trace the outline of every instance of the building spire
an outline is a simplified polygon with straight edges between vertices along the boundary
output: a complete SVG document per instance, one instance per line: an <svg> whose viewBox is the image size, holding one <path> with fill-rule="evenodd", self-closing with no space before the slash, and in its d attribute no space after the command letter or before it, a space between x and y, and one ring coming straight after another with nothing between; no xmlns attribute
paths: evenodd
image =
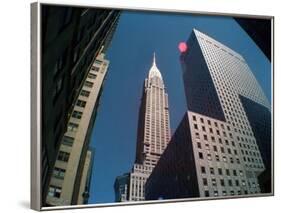
<svg viewBox="0 0 281 213"><path fill-rule="evenodd" d="M149 78L151 78L155 76L156 76L162 79L162 76L158 68L157 69L156 60L156 55L154 51L153 56L153 63L151 68L150 69L149 74Z"/></svg>

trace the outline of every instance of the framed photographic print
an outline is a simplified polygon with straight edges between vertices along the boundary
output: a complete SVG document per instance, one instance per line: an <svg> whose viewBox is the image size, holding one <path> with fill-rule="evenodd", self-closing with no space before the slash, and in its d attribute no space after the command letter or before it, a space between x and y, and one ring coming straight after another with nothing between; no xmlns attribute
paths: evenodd
<svg viewBox="0 0 281 213"><path fill-rule="evenodd" d="M43 210L154 203L265 196L273 196L273 67L274 63L273 50L273 17L256 15L220 14L208 12L176 11L167 11L145 8L111 8L92 5L84 6L41 3L31 4L32 97L31 196L31 207L36 210Z"/></svg>

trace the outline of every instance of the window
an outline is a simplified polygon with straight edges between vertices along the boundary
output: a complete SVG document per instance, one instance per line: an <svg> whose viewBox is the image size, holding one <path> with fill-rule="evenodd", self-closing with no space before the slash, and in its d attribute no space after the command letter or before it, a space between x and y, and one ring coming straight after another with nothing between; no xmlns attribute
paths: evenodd
<svg viewBox="0 0 281 213"><path fill-rule="evenodd" d="M80 95L85 97L89 97L90 92L85 90L82 90L80 94Z"/></svg>
<svg viewBox="0 0 281 213"><path fill-rule="evenodd" d="M65 169L63 169L55 167L53 172L53 176L60 179L63 179L65 174Z"/></svg>
<svg viewBox="0 0 281 213"><path fill-rule="evenodd" d="M196 116L193 115L193 121L196 121Z"/></svg>
<svg viewBox="0 0 281 213"><path fill-rule="evenodd" d="M202 159L203 159L203 153L201 152L197 153L199 154L199 158Z"/></svg>
<svg viewBox="0 0 281 213"><path fill-rule="evenodd" d="M206 186L208 185L207 178L203 178L203 185Z"/></svg>
<svg viewBox="0 0 281 213"><path fill-rule="evenodd" d="M237 158L236 160L237 164L240 164L240 159Z"/></svg>
<svg viewBox="0 0 281 213"><path fill-rule="evenodd" d="M221 179L220 182L221 186L225 186L225 183L223 179Z"/></svg>
<svg viewBox="0 0 281 213"><path fill-rule="evenodd" d="M217 155L215 155L216 161L220 161L219 155L215 154Z"/></svg>
<svg viewBox="0 0 281 213"><path fill-rule="evenodd" d="M230 174L229 169L226 169L226 175L229 176L230 176Z"/></svg>
<svg viewBox="0 0 281 213"><path fill-rule="evenodd" d="M218 171L219 175L222 175L222 169L220 168L218 168Z"/></svg>
<svg viewBox="0 0 281 213"><path fill-rule="evenodd" d="M70 146L72 146L74 141L74 138L68 136L64 136L63 139L62 143L65 145Z"/></svg>
<svg viewBox="0 0 281 213"><path fill-rule="evenodd" d="M93 66L92 69L93 71L98 72L99 71L99 67Z"/></svg>
<svg viewBox="0 0 281 213"><path fill-rule="evenodd" d="M205 191L205 197L209 197L210 195L209 196L209 191Z"/></svg>
<svg viewBox="0 0 281 213"><path fill-rule="evenodd" d="M78 124L70 122L68 124L67 130L69 131L76 132L78 127Z"/></svg>
<svg viewBox="0 0 281 213"><path fill-rule="evenodd" d="M206 172L206 170L204 166L201 166L201 173L205 174Z"/></svg>
<svg viewBox="0 0 281 213"><path fill-rule="evenodd" d="M68 161L70 154L66 152L60 151L59 150L58 159L58 160L66 162Z"/></svg>
<svg viewBox="0 0 281 213"><path fill-rule="evenodd" d="M78 100L77 101L76 105L84 108L86 104L86 101Z"/></svg>
<svg viewBox="0 0 281 213"><path fill-rule="evenodd" d="M217 151L217 146L213 146L213 149L216 153Z"/></svg>
<svg viewBox="0 0 281 213"><path fill-rule="evenodd" d="M211 167L210 169L210 173L214 175L214 168Z"/></svg>
<svg viewBox="0 0 281 213"><path fill-rule="evenodd" d="M198 128L197 124L194 124L194 128L197 129L198 129Z"/></svg>
<svg viewBox="0 0 281 213"><path fill-rule="evenodd" d="M73 111L72 116L74 118L81 119L82 115L82 112L77 111Z"/></svg>
<svg viewBox="0 0 281 213"><path fill-rule="evenodd" d="M231 186L232 186L232 180L230 180L232 179L228 180L228 185Z"/></svg>
<svg viewBox="0 0 281 213"><path fill-rule="evenodd" d="M197 142L197 146L200 150L201 148L201 143L199 142Z"/></svg>
<svg viewBox="0 0 281 213"><path fill-rule="evenodd" d="M96 79L97 75L95 74L89 73L88 76L88 78L92 79Z"/></svg>
<svg viewBox="0 0 281 213"><path fill-rule="evenodd" d="M228 140L225 140L225 144L228 145L229 145L229 144Z"/></svg>
<svg viewBox="0 0 281 213"><path fill-rule="evenodd" d="M216 180L215 178L212 178L212 185L215 186L217 185Z"/></svg>
<svg viewBox="0 0 281 213"><path fill-rule="evenodd" d="M92 88L94 84L92 82L88 81L86 81L84 85L85 86L91 88Z"/></svg>
<svg viewBox="0 0 281 213"><path fill-rule="evenodd" d="M207 159L211 161L212 160L211 155L209 152L207 155Z"/></svg>
<svg viewBox="0 0 281 213"><path fill-rule="evenodd" d="M52 186L52 185L49 187L48 196L55 197L59 198L61 194L61 187L56 186Z"/></svg>
<svg viewBox="0 0 281 213"><path fill-rule="evenodd" d="M95 62L93 63L100 65L103 63L103 62L99 60L95 60Z"/></svg>

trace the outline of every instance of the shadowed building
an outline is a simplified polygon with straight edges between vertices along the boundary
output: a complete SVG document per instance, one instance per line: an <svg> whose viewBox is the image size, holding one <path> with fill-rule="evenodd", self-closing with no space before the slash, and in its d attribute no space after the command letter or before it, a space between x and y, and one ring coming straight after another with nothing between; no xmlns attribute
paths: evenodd
<svg viewBox="0 0 281 213"><path fill-rule="evenodd" d="M198 197L209 197L257 194L271 191L271 182L266 182L271 179L271 131L271 109L270 104L243 57L229 48L208 36L194 29L187 43L189 46L182 52L180 57L183 73L183 78L188 109L170 142L146 183L146 199L150 200L157 199L168 199ZM264 191L265 182L270 187Z"/></svg>
<svg viewBox="0 0 281 213"><path fill-rule="evenodd" d="M170 121L169 116L168 95L165 90L166 89L164 83L162 76L156 65L156 60L154 55L153 63L148 75L144 82L143 91L139 113L137 139L136 158L135 163L129 175L127 198L127 201L137 201L144 200L144 188L146 181L167 145L170 140Z"/></svg>
<svg viewBox="0 0 281 213"><path fill-rule="evenodd" d="M42 52L41 56L42 64L42 133L42 145L41 149L42 155L42 175L41 184L43 207L45 201L51 176L62 139L64 134L67 130L68 123L77 98L87 76L90 68L105 42L108 35L112 34L120 12L116 10L92 9L73 7L68 7L53 5L43 5L41 9L42 25L41 31L42 35Z"/></svg>
<svg viewBox="0 0 281 213"><path fill-rule="evenodd" d="M272 36L271 27L271 23L272 23L271 19L257 19L250 17L252 18L234 18L237 23L242 27L253 40L262 51L268 59L270 62L271 60L271 34Z"/></svg>
<svg viewBox="0 0 281 213"><path fill-rule="evenodd" d="M115 201L118 202L122 202L127 201L128 195L128 191L129 177L129 173L126 173L122 175L117 177L115 180L114 186L115 194Z"/></svg>

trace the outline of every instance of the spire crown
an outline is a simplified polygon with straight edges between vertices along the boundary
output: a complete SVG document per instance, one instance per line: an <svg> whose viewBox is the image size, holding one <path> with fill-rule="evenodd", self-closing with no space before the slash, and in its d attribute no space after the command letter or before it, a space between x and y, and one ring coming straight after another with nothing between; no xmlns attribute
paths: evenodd
<svg viewBox="0 0 281 213"><path fill-rule="evenodd" d="M157 69L156 60L156 56L154 51L153 58L153 62L152 66L149 71L149 78L151 78L155 76L160 77L158 78L162 79L162 76L158 68Z"/></svg>

